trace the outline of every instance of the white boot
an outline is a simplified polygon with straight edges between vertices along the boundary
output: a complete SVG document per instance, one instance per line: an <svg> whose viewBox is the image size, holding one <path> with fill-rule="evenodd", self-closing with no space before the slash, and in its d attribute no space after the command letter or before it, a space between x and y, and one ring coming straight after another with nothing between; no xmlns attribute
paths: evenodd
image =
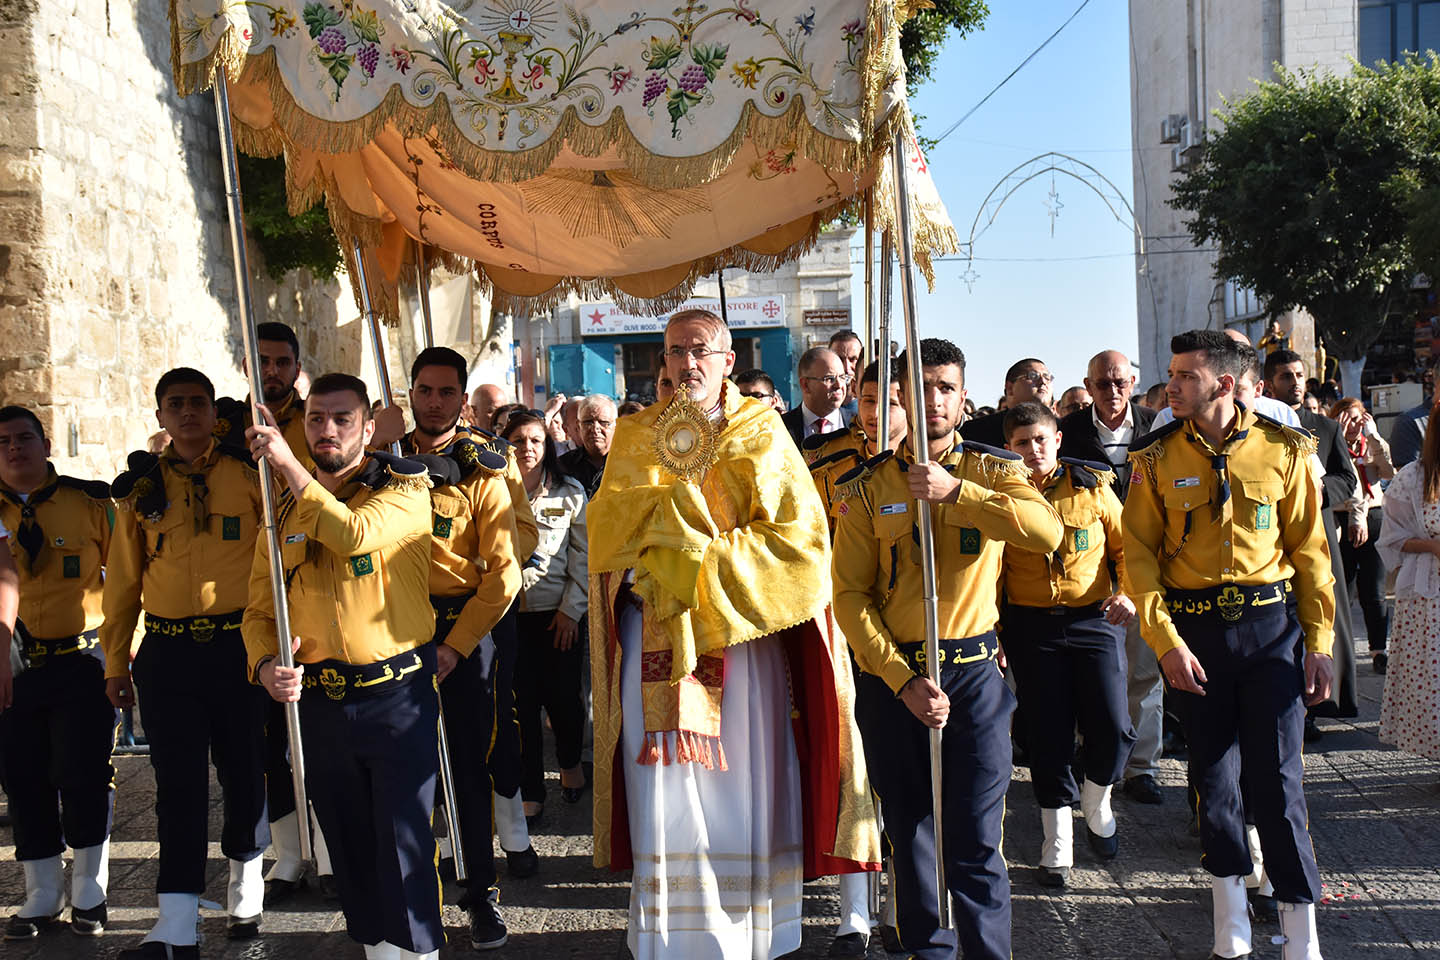
<svg viewBox="0 0 1440 960"><path fill-rule="evenodd" d="M271 836L271 851L276 859L264 877L265 881L279 880L288 883L296 883L303 873L305 864L301 854L298 815L293 811L270 824Z"/></svg>
<svg viewBox="0 0 1440 960"><path fill-rule="evenodd" d="M1248 900L1243 876L1212 878L1214 947L1213 952L1216 957L1231 958L1247 956L1251 951L1251 932Z"/></svg>
<svg viewBox="0 0 1440 960"><path fill-rule="evenodd" d="M1323 960L1318 943L1315 905L1308 904L1277 903L1281 932L1283 937L1282 960Z"/></svg>
<svg viewBox="0 0 1440 960"><path fill-rule="evenodd" d="M63 911L65 904L64 869L60 855L43 859L21 861L25 879L26 898L16 916L28 919L49 919L57 916Z"/></svg>
<svg viewBox="0 0 1440 960"><path fill-rule="evenodd" d="M1097 837L1106 838L1114 837L1116 830L1116 822L1111 805L1112 786L1108 785L1102 786L1086 779L1081 784L1081 806L1087 829Z"/></svg>
<svg viewBox="0 0 1440 960"><path fill-rule="evenodd" d="M248 920L259 916L262 912L264 895L263 861L259 856L247 861L229 860L229 882L227 888L227 912L232 919Z"/></svg>
<svg viewBox="0 0 1440 960"><path fill-rule="evenodd" d="M1259 835L1258 828L1253 825L1248 825L1246 829L1247 843L1254 868L1251 875L1246 879L1247 888L1254 890L1259 896L1274 898L1274 889L1264 865L1264 857Z"/></svg>
<svg viewBox="0 0 1440 960"><path fill-rule="evenodd" d="M438 960L439 950L425 953L418 953L397 947L391 947L395 951L394 956L395 960Z"/></svg>
<svg viewBox="0 0 1440 960"><path fill-rule="evenodd" d="M852 934L859 934L868 937L870 933L869 912L870 891L869 880L871 873L851 873L838 875L840 921L835 932L836 937Z"/></svg>
<svg viewBox="0 0 1440 960"><path fill-rule="evenodd" d="M1044 835L1039 862L1040 867L1057 868L1070 868L1073 864L1073 814L1069 806L1055 809L1041 808L1040 812Z"/></svg>
<svg viewBox="0 0 1440 960"><path fill-rule="evenodd" d="M162 893L157 896L159 916L155 925L143 942L158 942L178 946L193 946L197 944L197 935L199 900L198 894Z"/></svg>
<svg viewBox="0 0 1440 960"><path fill-rule="evenodd" d="M98 845L74 850L73 855L71 886L71 906L80 910L90 910L106 902L108 882L109 852L109 839Z"/></svg>
<svg viewBox="0 0 1440 960"><path fill-rule="evenodd" d="M525 818L521 793L517 790L515 796L507 798L494 793L494 818L501 848L508 853L518 853L529 849L531 845L527 822Z"/></svg>
<svg viewBox="0 0 1440 960"><path fill-rule="evenodd" d="M399 960L400 956L399 948L387 942L383 941L374 945L364 945L365 960Z"/></svg>

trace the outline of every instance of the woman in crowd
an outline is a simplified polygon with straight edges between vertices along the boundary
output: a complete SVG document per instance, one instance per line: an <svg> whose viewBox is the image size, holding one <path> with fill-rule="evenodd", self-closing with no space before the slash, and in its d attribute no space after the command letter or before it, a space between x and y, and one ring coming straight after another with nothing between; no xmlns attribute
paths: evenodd
<svg viewBox="0 0 1440 960"><path fill-rule="evenodd" d="M1354 463L1359 481L1355 495L1335 508L1343 527L1340 542L1344 570L1351 596L1357 597L1362 608L1373 667L1377 673L1384 673L1387 665L1386 642L1389 630L1389 616L1385 596L1386 567L1376 548L1381 528L1383 500L1382 481L1389 481L1395 474L1386 441L1381 437L1373 419L1360 400L1352 397L1339 400L1328 414L1337 421Z"/></svg>
<svg viewBox="0 0 1440 960"><path fill-rule="evenodd" d="M1400 469L1385 496L1385 522L1377 542L1382 562L1398 570L1395 587L1396 607L1380 719L1380 739L1405 751L1440 761L1440 412L1432 410L1419 459Z"/></svg>
<svg viewBox="0 0 1440 960"><path fill-rule="evenodd" d="M542 814L545 797L541 708L547 712L555 739L557 759L561 772L561 797L568 803L579 802L587 785L580 760L586 716L580 689L583 654L588 639L582 626L588 602L587 546L584 491L578 482L562 473L544 419L529 412L517 412L508 419L503 435L513 446L540 535L538 549L522 569L522 594L518 625L520 650L515 673L515 695L523 746L522 793L526 817L533 820Z"/></svg>

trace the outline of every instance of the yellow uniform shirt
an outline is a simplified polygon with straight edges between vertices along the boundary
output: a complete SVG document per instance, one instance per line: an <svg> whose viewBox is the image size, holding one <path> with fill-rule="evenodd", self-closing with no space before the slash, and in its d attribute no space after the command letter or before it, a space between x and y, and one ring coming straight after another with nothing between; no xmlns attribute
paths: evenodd
<svg viewBox="0 0 1440 960"><path fill-rule="evenodd" d="M1048 553L1035 552L1010 544L1004 550L1004 588L1007 601L1021 606L1042 607L1082 607L1101 602L1113 593L1113 583L1122 582L1124 565L1121 520L1122 505L1110 486L1114 475L1108 466L1066 459L1042 485L1042 493L1056 511L1065 529L1058 549Z"/></svg>
<svg viewBox="0 0 1440 960"><path fill-rule="evenodd" d="M98 628L102 620L102 572L110 545L113 514L108 484L59 476L51 466L46 482L25 500L7 488L0 488L0 523L11 532L10 545L19 577L19 618L33 637L44 639L68 638ZM33 512L38 549L33 560L22 542L26 508Z"/></svg>
<svg viewBox="0 0 1440 960"><path fill-rule="evenodd" d="M1123 511L1126 565L1125 592L1135 602L1144 638L1159 657L1183 643L1164 605L1166 588L1193 590L1228 584L1261 585L1291 579L1307 651L1329 653L1333 640L1334 605L1333 578L1317 481L1311 464L1316 444L1310 435L1242 409L1224 444L1216 450L1188 421L1178 421L1135 441L1131 448L1132 482Z"/></svg>
<svg viewBox="0 0 1440 960"><path fill-rule="evenodd" d="M291 633L301 641L295 660L305 664L330 659L361 665L382 661L432 641L435 617L428 598L431 563L431 506L428 480L420 464L371 453L333 495L317 480L306 485L297 497L286 496L281 508L280 529L282 558L288 589ZM272 588L266 545L262 543L253 552L243 630L252 678L261 659L277 652Z"/></svg>
<svg viewBox="0 0 1440 960"><path fill-rule="evenodd" d="M834 613L862 669L882 678L896 693L915 675L896 645L925 640L916 510L905 475L909 462L886 451L841 484L845 496L835 508L838 516L833 553ZM964 443L936 459L962 481L954 503L932 504L938 584L939 629L942 639L961 639L993 630L998 619L998 593L1005 545L1013 544L1044 553L1057 549L1063 528L1054 510L1031 484L1019 457L980 444Z"/></svg>
<svg viewBox="0 0 1440 960"><path fill-rule="evenodd" d="M131 454L131 467L112 484L118 510L108 557L103 596L104 622L100 628L101 644L106 654L108 678L126 676L131 643L141 611L170 620L240 611L247 603L247 572L255 547L261 511L257 472L244 455L213 442L193 463L185 463L170 444L158 457L144 453Z"/></svg>
<svg viewBox="0 0 1440 960"><path fill-rule="evenodd" d="M430 595L438 597L470 597L444 642L467 657L507 611L520 590L521 578L515 547L516 536L515 513L505 477L506 461L464 436L458 436L441 450L422 452L447 459L458 476L458 482L432 487ZM407 455L419 453L414 432L401 443Z"/></svg>
<svg viewBox="0 0 1440 960"><path fill-rule="evenodd" d="M271 411L284 438L298 460L307 471L313 471L314 463L309 451L304 425L304 401L293 388L278 405L271 407ZM249 450L244 431L253 423L252 409L248 396L243 402L229 398L222 398L216 402L217 420L214 433L221 442Z"/></svg>
<svg viewBox="0 0 1440 960"><path fill-rule="evenodd" d="M836 488L839 478L864 463L866 438L855 422L849 430L814 435L805 439L801 447L817 489L825 506L830 530L833 538L835 522L834 508L839 499Z"/></svg>

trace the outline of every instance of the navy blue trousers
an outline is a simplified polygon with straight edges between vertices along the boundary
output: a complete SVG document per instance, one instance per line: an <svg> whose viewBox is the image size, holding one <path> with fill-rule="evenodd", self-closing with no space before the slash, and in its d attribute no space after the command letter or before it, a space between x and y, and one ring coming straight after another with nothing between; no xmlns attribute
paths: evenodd
<svg viewBox="0 0 1440 960"><path fill-rule="evenodd" d="M330 851L348 933L358 942L371 946L383 941L420 954L439 949L444 940L436 845L431 823L438 777L438 701L434 681L434 646L429 644L417 649L426 665L410 682L390 685L384 692L332 702L321 688L307 689L300 703L309 797Z"/></svg>
<svg viewBox="0 0 1440 960"><path fill-rule="evenodd" d="M106 698L103 662L98 657L81 652L48 658L43 665L27 669L14 678L12 707L0 714L0 780L9 798L17 861L45 859L60 854L67 844L77 849L99 845L110 835L114 805L114 772L111 755L119 713Z"/></svg>
<svg viewBox="0 0 1440 960"><path fill-rule="evenodd" d="M266 803L264 721L268 694L248 679L246 652L239 630L218 630L207 644L148 631L131 667L156 783L157 832L160 849L156 893L201 894L205 888L209 810L209 764L213 761L223 800L221 850L227 858L246 862L260 856L270 840Z"/></svg>
<svg viewBox="0 0 1440 960"><path fill-rule="evenodd" d="M518 603L514 603L491 631L495 647L492 683L495 707L495 730L489 758L490 773L495 793L503 797L513 798L521 786L523 774L522 740L514 690L518 648Z"/></svg>
<svg viewBox="0 0 1440 960"><path fill-rule="evenodd" d="M1085 779L1104 787L1121 780L1135 737L1128 710L1125 628L1108 623L1092 606L1056 613L1049 609L1009 605L1004 609L1002 638L1008 662L1015 671L1017 695L1029 757L1033 791L1039 806L1045 810L1071 806L1081 798L1073 774L1074 732L1078 724L1083 741L1079 762Z"/></svg>
<svg viewBox="0 0 1440 960"><path fill-rule="evenodd" d="M265 770L267 794L268 819L271 824L295 811L295 802L292 772L289 757L288 731L284 705L267 696L266 712L264 724L265 746Z"/></svg>
<svg viewBox="0 0 1440 960"><path fill-rule="evenodd" d="M467 658L463 658L440 685L439 690L446 727L452 770L459 809L459 827L469 879L458 882L463 891L459 904L468 907L484 898L497 881L493 849L493 811L492 784L488 759L495 727L495 707L493 691L483 669L479 648ZM437 643L453 625L453 621L443 624L437 619ZM444 803L442 791L437 799Z"/></svg>
<svg viewBox="0 0 1440 960"><path fill-rule="evenodd" d="M943 833L946 879L954 907L954 931L939 928L939 902L934 880L935 856L929 769L928 730L877 676L861 673L857 684L856 717L862 736L872 787L882 800L886 838L893 852L897 930L904 950L920 960L1011 960L1011 910L1009 877L1001 851L1005 797L1011 774L1010 720L1016 701L992 660L970 664L944 666L940 684L952 703L943 735Z"/></svg>
<svg viewBox="0 0 1440 960"><path fill-rule="evenodd" d="M1190 779L1198 795L1203 867L1216 877L1247 876L1253 869L1245 833L1246 811L1259 831L1267 871L1280 903L1315 903L1320 897L1320 880L1307 825L1308 816L1303 789L1303 649L1300 624L1286 605L1276 604L1268 614L1230 625L1215 617L1175 617L1177 629L1206 672L1205 697L1172 690L1189 746Z"/></svg>

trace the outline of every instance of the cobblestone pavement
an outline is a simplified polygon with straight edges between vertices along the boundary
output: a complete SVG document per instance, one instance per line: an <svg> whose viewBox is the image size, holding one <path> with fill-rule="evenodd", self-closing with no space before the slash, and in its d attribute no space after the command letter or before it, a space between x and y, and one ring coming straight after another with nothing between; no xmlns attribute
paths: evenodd
<svg viewBox="0 0 1440 960"><path fill-rule="evenodd" d="M1319 907L1319 927L1329 960L1440 956L1440 765L1382 748L1376 738L1381 681L1360 653L1361 717L1353 721L1320 721L1326 736L1306 752L1306 771L1312 830L1328 900ZM1148 807L1117 798L1122 854L1108 865L1094 861L1077 832L1076 867L1068 893L1056 896L1036 885L1031 872L1039 841L1038 815L1022 769L1016 769L1007 817L1007 848L1014 887L1015 958L1205 958L1210 945L1208 876L1198 867L1199 845L1187 828L1183 764L1166 759L1163 772L1164 805ZM542 858L542 871L531 879L508 881L501 866L502 907L511 931L509 945L492 955L514 959L622 957L629 879L591 867L588 798L573 807L559 802L557 776L551 772L551 801L534 843ZM94 942L57 930L29 943L5 943L5 957L44 960L112 957L119 949L136 943L153 922L155 866L153 777L145 757L118 757L119 806L114 833L109 932ZM226 942L223 912L205 911L203 957L248 960L360 956L334 906L307 892L283 910L266 912L261 939L240 945ZM836 911L832 880L806 885L804 943L799 957L825 957ZM0 899L11 905L23 900L23 882L7 829L0 834ZM453 943L441 952L446 959L470 954L460 910L446 907ZM225 865L214 841L207 898L224 902ZM1269 942L1279 929L1262 924L1255 927L1256 958L1279 958L1281 949ZM214 801L212 837L218 837L218 801ZM885 957L876 938L869 956Z"/></svg>

